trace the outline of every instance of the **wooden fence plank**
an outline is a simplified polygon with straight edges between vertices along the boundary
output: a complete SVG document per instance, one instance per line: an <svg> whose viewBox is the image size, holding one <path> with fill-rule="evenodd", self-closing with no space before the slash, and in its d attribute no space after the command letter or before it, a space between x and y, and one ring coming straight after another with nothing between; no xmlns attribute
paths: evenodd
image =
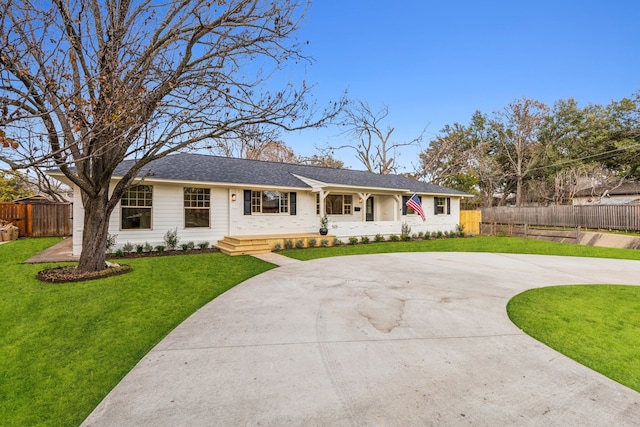
<svg viewBox="0 0 640 427"><path fill-rule="evenodd" d="M32 204L0 203L0 219L12 222L19 228L19 233L20 237L44 237L67 236L72 234L72 205L67 203L38 203Z"/></svg>
<svg viewBox="0 0 640 427"><path fill-rule="evenodd" d="M538 226L563 227L578 227L590 229L597 229L631 231L640 231L640 205L613 205L579 206L565 205L567 206L533 207L508 207L482 208L482 223L509 224L524 224Z"/></svg>

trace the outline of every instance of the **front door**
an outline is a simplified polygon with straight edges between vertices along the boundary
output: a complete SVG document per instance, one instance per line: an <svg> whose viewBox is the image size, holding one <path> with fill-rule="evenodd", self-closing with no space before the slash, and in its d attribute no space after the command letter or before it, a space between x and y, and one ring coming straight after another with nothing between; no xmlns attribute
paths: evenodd
<svg viewBox="0 0 640 427"><path fill-rule="evenodd" d="M371 195L366 201L366 205L365 210L366 208L366 221L374 221L374 199Z"/></svg>

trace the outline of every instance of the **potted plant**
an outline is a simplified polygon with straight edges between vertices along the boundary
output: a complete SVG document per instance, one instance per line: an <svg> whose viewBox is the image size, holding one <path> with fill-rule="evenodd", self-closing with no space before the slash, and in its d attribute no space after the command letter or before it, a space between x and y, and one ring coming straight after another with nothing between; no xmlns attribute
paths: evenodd
<svg viewBox="0 0 640 427"><path fill-rule="evenodd" d="M320 223L320 227L319 231L320 235L324 235L323 236L328 234L328 226L329 220L326 214L321 218Z"/></svg>

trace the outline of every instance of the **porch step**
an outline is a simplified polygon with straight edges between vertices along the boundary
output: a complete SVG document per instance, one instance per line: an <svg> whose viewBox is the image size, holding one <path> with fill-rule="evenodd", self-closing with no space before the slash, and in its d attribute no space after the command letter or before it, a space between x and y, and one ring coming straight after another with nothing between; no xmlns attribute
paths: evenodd
<svg viewBox="0 0 640 427"><path fill-rule="evenodd" d="M234 256L239 255L248 255L266 253L271 252L271 249L266 239L259 239L251 238L245 239L227 236L225 236L223 240L218 241L214 246L220 249L220 251L228 255Z"/></svg>
<svg viewBox="0 0 640 427"><path fill-rule="evenodd" d="M217 242L214 246L220 249L220 251L231 256L238 255L251 255L271 252L276 245L283 249L287 247L288 241L297 245L299 241L302 241L303 247L309 247L309 243L312 239L316 241L314 246L320 246L323 240L327 240L328 245L332 245L335 238L334 235L321 236L315 233L288 233L290 234L267 235L246 235L226 236Z"/></svg>

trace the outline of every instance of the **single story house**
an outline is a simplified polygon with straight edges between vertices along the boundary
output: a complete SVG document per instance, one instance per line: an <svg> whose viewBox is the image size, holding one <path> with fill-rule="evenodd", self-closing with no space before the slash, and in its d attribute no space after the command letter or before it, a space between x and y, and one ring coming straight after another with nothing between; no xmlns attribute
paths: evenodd
<svg viewBox="0 0 640 427"><path fill-rule="evenodd" d="M226 237L259 236L317 235L320 245L320 220L326 214L329 220L329 237L347 241L350 237L401 234L403 223L408 223L413 233L456 230L460 216L460 200L469 194L397 175L382 175L361 171L183 153L166 156L151 163L140 172L141 180L129 189L110 218L109 234L116 236L116 249L127 243L161 245L167 231L177 229L180 242L208 242L215 245ZM414 193L418 193L426 219L424 223L416 212L406 206L406 202ZM82 242L82 221L74 221L73 253L80 254ZM74 218L84 218L79 188L74 188ZM133 165L133 160L124 160L114 172L113 184ZM50 174L69 185L73 185L58 171Z"/></svg>
<svg viewBox="0 0 640 427"><path fill-rule="evenodd" d="M589 187L577 192L572 200L572 205L635 205L640 204L640 182L626 180L620 183L605 185L598 185Z"/></svg>

